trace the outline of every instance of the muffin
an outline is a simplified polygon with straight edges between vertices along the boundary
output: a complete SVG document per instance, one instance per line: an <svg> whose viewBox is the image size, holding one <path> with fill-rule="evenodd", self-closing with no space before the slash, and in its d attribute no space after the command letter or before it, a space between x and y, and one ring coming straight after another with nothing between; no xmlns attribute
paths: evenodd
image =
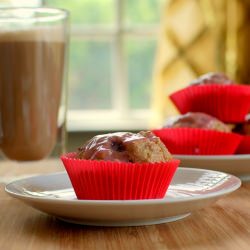
<svg viewBox="0 0 250 250"><path fill-rule="evenodd" d="M210 115L204 113L198 112L188 112L190 113L169 118L165 123L163 127L168 128L195 128L206 129L224 132L231 132L230 127L216 118Z"/></svg>
<svg viewBox="0 0 250 250"><path fill-rule="evenodd" d="M121 132L98 135L88 141L75 152L64 155L61 158L68 174L75 192L78 199L103 200L120 200L143 199L149 199L164 198L168 187L179 164L179 160L174 160L166 147L159 138L149 131L142 131L138 133Z"/></svg>
<svg viewBox="0 0 250 250"><path fill-rule="evenodd" d="M166 148L159 138L155 136L152 132L148 131L142 131L136 134L128 132L120 132L95 136L81 147L79 148L76 157L79 159L112 161L137 163L144 162L165 162L172 159L171 155Z"/></svg>
<svg viewBox="0 0 250 250"><path fill-rule="evenodd" d="M189 112L201 112L206 113L213 116L226 123L240 123L244 121L245 116L250 109L250 86L237 84L232 80L225 75L221 73L208 73L191 82L188 86L182 89L171 94L170 98L173 102L182 115Z"/></svg>
<svg viewBox="0 0 250 250"><path fill-rule="evenodd" d="M211 73L209 73L202 75L196 79L190 82L190 85L198 85L215 84L234 84L234 81L230 79L223 73L209 72Z"/></svg>
<svg viewBox="0 0 250 250"><path fill-rule="evenodd" d="M156 129L152 131L159 137L172 154L191 155L223 155L234 154L242 138L240 135L231 132L230 127L225 124L216 118L206 114L198 112L198 113L189 112L189 113L183 115L179 115L174 117L170 117L164 124L162 129Z"/></svg>

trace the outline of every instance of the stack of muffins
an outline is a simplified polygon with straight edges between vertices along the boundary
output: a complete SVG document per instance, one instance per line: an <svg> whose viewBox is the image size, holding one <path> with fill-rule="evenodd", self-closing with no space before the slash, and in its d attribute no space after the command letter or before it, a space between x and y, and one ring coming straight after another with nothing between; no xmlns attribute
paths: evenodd
<svg viewBox="0 0 250 250"><path fill-rule="evenodd" d="M181 115L167 119L162 128L153 130L154 134L160 137L163 142L168 148L170 152L174 154L195 155L220 155L243 154L250 153L250 119L247 115L250 110L250 86L237 84L222 73L210 73L200 77L189 84L189 86L172 94L170 98L179 110Z"/></svg>
<svg viewBox="0 0 250 250"><path fill-rule="evenodd" d="M170 97L177 107L182 115L167 120L162 128L151 131L142 131L138 133L121 132L98 135L86 142L75 152L63 155L61 159L69 176L78 199L103 200L159 199L164 197L180 161L173 158L171 154L221 155L239 153L246 153L250 143L250 124L248 119L245 123L245 118L250 109L250 87L236 84L224 75L216 73L203 76L191 83L189 87L172 94ZM242 133L249 133L249 135L243 136Z"/></svg>

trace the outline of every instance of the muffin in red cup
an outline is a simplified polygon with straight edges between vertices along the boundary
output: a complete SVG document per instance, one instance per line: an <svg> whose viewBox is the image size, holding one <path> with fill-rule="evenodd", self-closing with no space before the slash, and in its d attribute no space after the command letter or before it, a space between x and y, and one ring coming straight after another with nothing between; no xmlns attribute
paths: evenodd
<svg viewBox="0 0 250 250"><path fill-rule="evenodd" d="M161 140L149 131L143 131L139 133L121 132L99 135L94 137L79 148L77 152L65 154L61 158L68 174L75 192L78 199L99 200L124 200L147 199L155 199L164 197L170 183L179 164L179 160L173 158Z"/></svg>
<svg viewBox="0 0 250 250"><path fill-rule="evenodd" d="M250 154L250 114L249 114L245 117L245 121L242 123L236 125L233 131L242 135L243 137L242 141L241 142L236 151L236 154Z"/></svg>
<svg viewBox="0 0 250 250"><path fill-rule="evenodd" d="M189 112L203 112L211 115L226 123L234 123L243 122L246 114L250 111L250 86L237 84L228 78L224 74L218 73L210 73L205 75L204 75L190 83L188 87L175 92L170 95L170 98L182 114Z"/></svg>
<svg viewBox="0 0 250 250"><path fill-rule="evenodd" d="M234 154L236 150L242 139L242 136L231 132L230 127L220 121L216 118L204 113L199 112L195 113L189 112L189 113L169 118L164 125L162 129L157 129L153 130L154 134L159 137L172 154L193 155L225 155Z"/></svg>

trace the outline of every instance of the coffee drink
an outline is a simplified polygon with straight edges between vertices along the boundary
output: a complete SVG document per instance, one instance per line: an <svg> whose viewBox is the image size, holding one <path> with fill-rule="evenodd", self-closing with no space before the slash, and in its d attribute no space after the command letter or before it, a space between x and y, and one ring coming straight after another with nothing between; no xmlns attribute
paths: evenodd
<svg viewBox="0 0 250 250"><path fill-rule="evenodd" d="M41 159L50 154L56 143L57 131L57 123L64 72L65 43L62 31L59 29L53 29L44 27L27 30L11 31L0 32L0 146L3 152L8 158L18 160L36 160Z"/></svg>

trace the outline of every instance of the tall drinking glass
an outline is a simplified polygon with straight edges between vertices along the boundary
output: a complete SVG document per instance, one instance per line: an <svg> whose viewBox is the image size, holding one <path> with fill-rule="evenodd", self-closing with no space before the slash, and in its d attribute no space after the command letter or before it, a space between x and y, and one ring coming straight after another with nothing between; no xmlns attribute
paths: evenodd
<svg viewBox="0 0 250 250"><path fill-rule="evenodd" d="M68 32L68 13L64 10L48 8L5 8L0 10L0 146L3 153L10 159L21 161L42 159L48 156L55 147L58 142L62 148L64 145L64 138L66 118L66 79Z"/></svg>

